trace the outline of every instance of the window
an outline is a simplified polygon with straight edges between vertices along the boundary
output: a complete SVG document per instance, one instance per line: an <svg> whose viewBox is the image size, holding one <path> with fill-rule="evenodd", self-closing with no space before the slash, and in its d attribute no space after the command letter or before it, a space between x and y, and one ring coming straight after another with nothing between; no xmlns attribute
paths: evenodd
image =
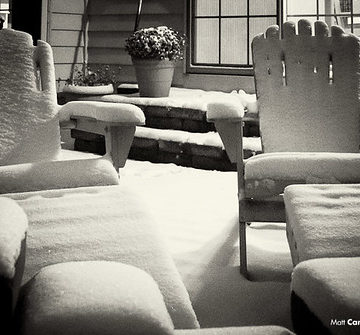
<svg viewBox="0 0 360 335"><path fill-rule="evenodd" d="M360 35L360 0L308 0L300 2L297 0L287 0L284 6L284 16L285 20L289 20L297 22L300 18L305 18L312 22L319 20L325 21L329 25L338 24L347 32L355 33L356 35Z"/></svg>
<svg viewBox="0 0 360 335"><path fill-rule="evenodd" d="M296 22L301 19L306 19L312 22L319 20L325 21L330 25L337 24L343 27L346 32L352 32L360 37L360 0L234 0L188 0L188 11L189 23L188 27L189 49L187 55L187 73L238 74L252 75L251 41L255 35L265 32L268 26L275 24L281 25L282 21L292 21Z"/></svg>
<svg viewBox="0 0 360 335"><path fill-rule="evenodd" d="M191 18L189 27L190 45L190 50L188 58L188 72L199 73L216 73L251 74L252 59L251 54L251 42L253 37L258 34L265 31L268 26L279 23L280 11L278 0L190 0L189 13Z"/></svg>

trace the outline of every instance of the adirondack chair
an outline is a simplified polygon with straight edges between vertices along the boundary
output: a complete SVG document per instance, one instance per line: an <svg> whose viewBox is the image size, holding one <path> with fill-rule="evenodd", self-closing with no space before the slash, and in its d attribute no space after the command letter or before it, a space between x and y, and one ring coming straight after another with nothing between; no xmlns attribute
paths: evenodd
<svg viewBox="0 0 360 335"><path fill-rule="evenodd" d="M60 108L57 103L53 57L50 45L43 41L38 41L37 46L33 46L32 37L26 33L9 29L1 29L0 35L0 193L31 191L46 189L118 184L118 168L124 166L132 141L136 125L143 124L145 119L142 111L134 105L97 102L71 102ZM91 131L105 135L107 154L104 158L94 159L71 159L61 150L59 121L76 128Z"/></svg>
<svg viewBox="0 0 360 335"><path fill-rule="evenodd" d="M256 91L258 101L260 130L263 149L263 153L244 161L242 150L242 124L241 113L236 117L223 116L216 103L208 105L208 115L215 124L222 138L229 157L238 167L239 224L240 240L240 272L247 277L246 234L247 222L285 222L284 204L282 195L285 187L291 184L314 183L360 183L359 83L359 40L356 36L345 34L343 29L337 26L331 26L331 37L328 26L322 21L315 22L315 33L313 37L311 25L307 20L299 20L297 35L293 23L287 22L283 25L282 38L278 26L270 26L264 34L258 35L253 40L252 45Z"/></svg>

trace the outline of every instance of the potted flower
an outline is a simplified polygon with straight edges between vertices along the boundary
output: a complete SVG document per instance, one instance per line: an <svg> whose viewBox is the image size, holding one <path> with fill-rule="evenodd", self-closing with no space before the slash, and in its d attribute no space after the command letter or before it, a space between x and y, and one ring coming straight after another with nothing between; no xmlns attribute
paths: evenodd
<svg viewBox="0 0 360 335"><path fill-rule="evenodd" d="M125 48L130 55L135 68L137 81L139 86L140 96L157 97L164 97L168 96L174 72L175 62L183 58L183 53L185 42L185 37L176 31L165 26L145 28L136 31L125 41Z"/></svg>
<svg viewBox="0 0 360 335"><path fill-rule="evenodd" d="M114 93L114 88L117 88L119 81L119 76L115 71L111 70L109 65L104 65L96 70L94 71L87 65L85 65L81 68L75 66L74 71L73 78L67 79L67 81L63 91L68 93L88 95L97 95L110 94Z"/></svg>

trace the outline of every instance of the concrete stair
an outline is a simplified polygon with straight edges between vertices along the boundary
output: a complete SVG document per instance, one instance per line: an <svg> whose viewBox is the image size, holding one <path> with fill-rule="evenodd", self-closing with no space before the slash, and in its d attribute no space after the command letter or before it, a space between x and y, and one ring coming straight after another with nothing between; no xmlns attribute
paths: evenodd
<svg viewBox="0 0 360 335"><path fill-rule="evenodd" d="M139 104L135 102L144 112L146 119L145 127L138 127L135 136L129 155L130 159L150 161L156 163L173 163L182 166L223 171L236 170L236 165L230 162L222 144L221 140L212 123L207 122L205 110L180 107L172 107L161 105L150 105L142 103L140 97ZM261 152L257 115L246 113L244 119L244 154L246 158ZM75 129L71 131L71 135L75 140L75 150L84 151L101 154L105 152L104 136L87 133ZM75 96L70 100L77 100Z"/></svg>

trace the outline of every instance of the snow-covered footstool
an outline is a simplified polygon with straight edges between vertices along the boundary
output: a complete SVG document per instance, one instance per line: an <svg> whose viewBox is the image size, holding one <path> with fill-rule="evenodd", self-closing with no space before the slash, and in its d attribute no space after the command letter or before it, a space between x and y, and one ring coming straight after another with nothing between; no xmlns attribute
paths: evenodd
<svg viewBox="0 0 360 335"><path fill-rule="evenodd" d="M286 229L293 263L295 265L305 260L317 258L336 257L351 257L360 256L360 184L336 184L332 185L292 185L287 187L284 193L284 197L287 219L287 225Z"/></svg>
<svg viewBox="0 0 360 335"><path fill-rule="evenodd" d="M29 335L54 334L74 335L83 334L103 335L110 334L128 334L168 335L173 333L173 324L158 286L149 274L138 268L120 263L100 261L74 262L62 263L45 267L23 288L19 304L20 333Z"/></svg>
<svg viewBox="0 0 360 335"><path fill-rule="evenodd" d="M359 288L360 278L360 257L347 257L345 258L326 258L307 260L297 265L293 271L291 287L292 292L291 296L292 316L294 329L297 334L360 334L360 292Z"/></svg>

